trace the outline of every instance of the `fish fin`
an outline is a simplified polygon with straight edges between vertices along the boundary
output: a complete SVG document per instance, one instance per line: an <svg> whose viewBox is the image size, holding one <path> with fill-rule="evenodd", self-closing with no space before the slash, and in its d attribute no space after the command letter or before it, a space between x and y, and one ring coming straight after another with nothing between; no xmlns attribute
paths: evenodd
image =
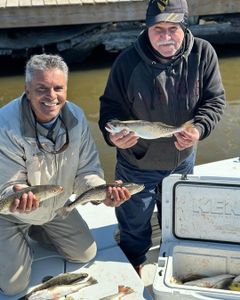
<svg viewBox="0 0 240 300"><path fill-rule="evenodd" d="M111 124L110 122L112 121L108 122L107 121L105 128L108 132L113 133L114 133L114 128Z"/></svg>
<svg viewBox="0 0 240 300"><path fill-rule="evenodd" d="M89 282L89 285L97 284L98 282L95 278L91 277L86 281Z"/></svg>
<svg viewBox="0 0 240 300"><path fill-rule="evenodd" d="M113 130L107 127L105 127L106 131L110 132L108 133L113 133Z"/></svg>
<svg viewBox="0 0 240 300"><path fill-rule="evenodd" d="M181 127L185 129L193 128L193 123L194 125L193 120L188 120L190 121L185 122Z"/></svg>
<svg viewBox="0 0 240 300"><path fill-rule="evenodd" d="M127 295L132 293L135 291L133 289L127 286L121 285L118 286L118 292L120 293L124 293L122 294Z"/></svg>
<svg viewBox="0 0 240 300"><path fill-rule="evenodd" d="M62 217L63 218L65 218L70 214L71 210L70 210L65 207L62 207L60 208L55 211L57 214L58 215Z"/></svg>
<svg viewBox="0 0 240 300"><path fill-rule="evenodd" d="M181 280L174 276L173 275L170 279L170 283L173 284L183 284L183 282Z"/></svg>

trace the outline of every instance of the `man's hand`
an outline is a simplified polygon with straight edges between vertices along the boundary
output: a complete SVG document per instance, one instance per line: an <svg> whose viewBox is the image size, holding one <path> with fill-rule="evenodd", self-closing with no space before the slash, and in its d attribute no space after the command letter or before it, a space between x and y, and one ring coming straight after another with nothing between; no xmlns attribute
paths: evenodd
<svg viewBox="0 0 240 300"><path fill-rule="evenodd" d="M125 149L133 147L137 142L139 138L140 137L136 136L134 132L127 132L126 130L122 130L121 132L113 134L111 132L109 136L111 142L117 147L123 149Z"/></svg>
<svg viewBox="0 0 240 300"><path fill-rule="evenodd" d="M106 206L117 207L129 199L130 199L131 195L129 191L124 187L108 187L106 198L103 202ZM115 181L115 183L122 183L122 181Z"/></svg>
<svg viewBox="0 0 240 300"><path fill-rule="evenodd" d="M200 136L199 132L196 128L192 127L185 130L174 134L177 140L175 143L176 148L181 151L194 145L199 141Z"/></svg>
<svg viewBox="0 0 240 300"><path fill-rule="evenodd" d="M32 192L28 192L23 194L20 199L16 198L14 202L12 204L10 208L10 211L13 213L17 211L21 213L29 213L32 211L36 210L39 206L39 202L36 198L34 194ZM27 187L27 185L21 184L16 184L14 187L15 192L16 191L20 191L22 189Z"/></svg>

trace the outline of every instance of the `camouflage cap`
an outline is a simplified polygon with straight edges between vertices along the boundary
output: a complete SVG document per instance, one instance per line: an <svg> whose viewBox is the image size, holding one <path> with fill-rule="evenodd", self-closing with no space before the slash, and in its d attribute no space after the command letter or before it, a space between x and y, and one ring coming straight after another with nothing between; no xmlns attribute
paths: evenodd
<svg viewBox="0 0 240 300"><path fill-rule="evenodd" d="M188 8L187 1L185 0L150 0L148 6L146 14L146 24L149 28L150 27L160 22L186 23L186 20L188 16Z"/></svg>

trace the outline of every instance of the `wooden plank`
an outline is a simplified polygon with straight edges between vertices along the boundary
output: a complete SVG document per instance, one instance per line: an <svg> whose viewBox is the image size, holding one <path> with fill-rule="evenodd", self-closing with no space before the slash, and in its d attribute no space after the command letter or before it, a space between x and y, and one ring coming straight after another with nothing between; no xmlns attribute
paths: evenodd
<svg viewBox="0 0 240 300"><path fill-rule="evenodd" d="M18 0L7 0L6 7L18 7Z"/></svg>
<svg viewBox="0 0 240 300"><path fill-rule="evenodd" d="M82 0L82 4L84 5L85 4L95 4L95 0Z"/></svg>
<svg viewBox="0 0 240 300"><path fill-rule="evenodd" d="M31 0L19 0L19 6L22 7L27 6L31 6L32 2L31 4Z"/></svg>
<svg viewBox="0 0 240 300"><path fill-rule="evenodd" d="M102 3L107 4L107 0L95 0L96 5L97 4L101 4Z"/></svg>
<svg viewBox="0 0 240 300"><path fill-rule="evenodd" d="M60 6L54 5L50 6L45 0L45 5L37 7L29 7L19 8L17 11L12 9L4 9L4 13L0 14L0 28L26 27L47 26L66 25L99 23L123 21L133 20L137 18L134 12L138 11L137 20L140 15L145 16L145 5L143 9L140 2L134 2L134 6L131 2L121 2L106 4L100 3L102 4L87 4L83 1L84 5L64 5Z"/></svg>
<svg viewBox="0 0 240 300"><path fill-rule="evenodd" d="M32 0L32 6L44 6L44 0Z"/></svg>
<svg viewBox="0 0 240 300"><path fill-rule="evenodd" d="M147 0L134 0L130 1L122 0L80 0L75 4L68 5L64 4L58 4L57 0L32 0L32 7L17 7L18 3L18 0L7 0L7 7L3 8L0 7L0 28L26 27L45 26L67 25L84 24L127 21L140 21L145 19ZM190 15L204 15L220 13L240 13L240 0L215 0L214 5L210 5L211 1L207 0L201 0L201 7L199 4L199 0L188 0L190 8ZM5 0L1 0L2 6L5 4ZM77 0L67 0L76 2ZM101 1L109 1L106 3ZM78 4L82 2L82 6Z"/></svg>
<svg viewBox="0 0 240 300"><path fill-rule="evenodd" d="M82 4L82 1L80 0L69 0L70 5L73 4Z"/></svg>
<svg viewBox="0 0 240 300"><path fill-rule="evenodd" d="M6 2L8 1L4 0L0 0L0 8L5 8L6 6Z"/></svg>
<svg viewBox="0 0 240 300"><path fill-rule="evenodd" d="M65 5L69 4L69 1L67 0L57 0L57 4L60 5Z"/></svg>
<svg viewBox="0 0 240 300"><path fill-rule="evenodd" d="M57 1L55 0L44 0L44 5L47 5L45 6L50 5L57 5ZM49 8L48 7L48 9L49 9Z"/></svg>

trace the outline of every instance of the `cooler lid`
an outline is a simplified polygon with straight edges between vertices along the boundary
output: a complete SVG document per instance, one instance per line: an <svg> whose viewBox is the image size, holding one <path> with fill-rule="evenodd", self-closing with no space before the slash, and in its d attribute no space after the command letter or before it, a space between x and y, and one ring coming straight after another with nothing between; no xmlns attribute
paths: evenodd
<svg viewBox="0 0 240 300"><path fill-rule="evenodd" d="M225 243L240 243L240 178L207 177L190 175L186 177L179 175L172 175L164 179L162 187L162 243L168 242L197 241L202 241Z"/></svg>

